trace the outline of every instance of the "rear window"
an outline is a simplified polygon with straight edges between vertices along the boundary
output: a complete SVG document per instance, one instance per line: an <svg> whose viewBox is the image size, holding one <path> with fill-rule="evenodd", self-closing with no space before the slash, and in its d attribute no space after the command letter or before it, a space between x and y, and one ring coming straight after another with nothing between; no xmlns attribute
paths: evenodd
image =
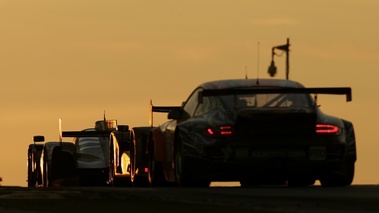
<svg viewBox="0 0 379 213"><path fill-rule="evenodd" d="M250 107L267 108L284 108L282 107L291 108L310 108L311 106L310 98L308 94L253 94L247 95L234 95L218 96L219 101L228 108L246 108Z"/></svg>

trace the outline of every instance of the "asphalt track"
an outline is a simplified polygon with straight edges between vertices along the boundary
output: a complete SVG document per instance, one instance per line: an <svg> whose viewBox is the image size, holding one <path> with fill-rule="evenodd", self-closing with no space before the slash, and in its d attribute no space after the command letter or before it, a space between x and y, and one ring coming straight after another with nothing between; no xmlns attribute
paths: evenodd
<svg viewBox="0 0 379 213"><path fill-rule="evenodd" d="M379 212L379 185L353 185L348 187L324 188L320 186L316 186L297 188L292 188L284 186L264 186L248 188L232 187L186 188L145 188L121 187L117 188L95 187L39 188L15 187L0 187L0 213L33 213L38 212L61 213L81 213L86 212L90 213L119 212L137 212L168 213L172 212L189 213L221 213L225 212L232 213L242 212L267 213L341 213L358 213Z"/></svg>

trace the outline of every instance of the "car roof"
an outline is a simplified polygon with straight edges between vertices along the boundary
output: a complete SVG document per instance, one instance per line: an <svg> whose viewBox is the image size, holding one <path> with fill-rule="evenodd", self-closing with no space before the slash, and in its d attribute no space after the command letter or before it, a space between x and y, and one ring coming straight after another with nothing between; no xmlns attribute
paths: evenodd
<svg viewBox="0 0 379 213"><path fill-rule="evenodd" d="M236 88L257 87L278 87L299 88L304 88L304 86L298 82L289 80L279 79L229 79L225 80L218 80L205 82L199 85L199 87L206 89L221 89Z"/></svg>

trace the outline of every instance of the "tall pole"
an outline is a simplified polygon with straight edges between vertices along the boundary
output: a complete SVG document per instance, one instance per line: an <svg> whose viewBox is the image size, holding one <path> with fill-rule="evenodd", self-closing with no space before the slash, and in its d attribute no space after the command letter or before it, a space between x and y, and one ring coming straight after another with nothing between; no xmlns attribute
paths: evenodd
<svg viewBox="0 0 379 213"><path fill-rule="evenodd" d="M274 55L278 55L275 53L275 49L278 49L286 52L286 80L290 79L289 78L289 48L290 44L289 42L289 38L287 38L287 44L283 45L275 46L272 48L272 52L271 56L272 58L271 63L269 67L268 72L269 73L271 77L275 76L277 69L274 62Z"/></svg>
<svg viewBox="0 0 379 213"><path fill-rule="evenodd" d="M290 79L289 78L289 46L290 46L289 42L289 38L287 38L287 45L286 45L287 47L285 51L286 51L286 80Z"/></svg>

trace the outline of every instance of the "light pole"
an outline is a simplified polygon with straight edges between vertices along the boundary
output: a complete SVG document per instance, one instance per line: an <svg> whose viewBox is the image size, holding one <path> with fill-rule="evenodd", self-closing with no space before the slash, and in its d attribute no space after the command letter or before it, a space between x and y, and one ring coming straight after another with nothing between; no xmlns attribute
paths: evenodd
<svg viewBox="0 0 379 213"><path fill-rule="evenodd" d="M290 44L289 42L289 38L287 38L287 44L283 45L276 46L272 47L272 58L271 63L268 69L268 72L271 77L274 77L277 71L277 67L275 65L274 59L274 55L281 56L281 54L279 55L275 53L275 49L278 49L286 52L286 78L288 81L289 77L289 48Z"/></svg>

